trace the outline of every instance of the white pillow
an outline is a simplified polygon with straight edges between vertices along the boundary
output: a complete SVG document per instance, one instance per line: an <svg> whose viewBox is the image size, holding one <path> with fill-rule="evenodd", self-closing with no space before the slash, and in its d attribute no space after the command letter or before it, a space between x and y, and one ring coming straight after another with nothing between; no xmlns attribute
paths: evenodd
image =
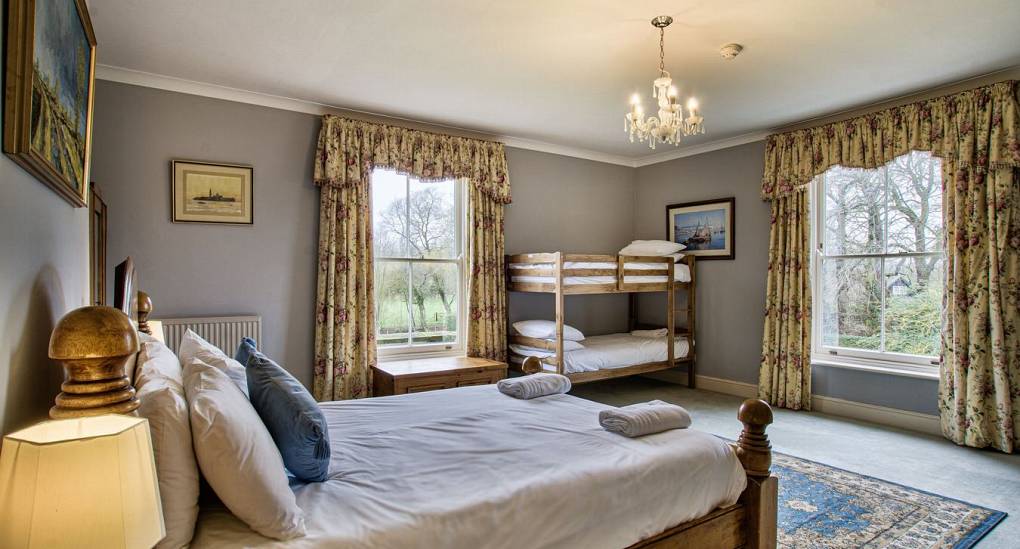
<svg viewBox="0 0 1020 549"><path fill-rule="evenodd" d="M247 398L249 394L245 368L237 361L227 356L224 352L214 345L208 342L191 330L187 330L181 341L178 351L181 366L186 367L193 359L198 358L203 362L216 368L224 373L233 381Z"/></svg>
<svg viewBox="0 0 1020 549"><path fill-rule="evenodd" d="M199 477L198 466L193 449L188 407L183 387L179 381L152 374L136 394L140 401L139 416L148 419L155 460L166 535L155 547L162 549L178 549L188 545L192 540L199 510ZM141 355L139 359L140 376L152 367L152 361L144 362Z"/></svg>
<svg viewBox="0 0 1020 549"><path fill-rule="evenodd" d="M182 368L178 358L166 345L151 337L144 334L139 334L141 343L137 358L135 374L135 385L139 390L150 381L154 379L166 379L173 380L179 386L183 385L183 377Z"/></svg>
<svg viewBox="0 0 1020 549"><path fill-rule="evenodd" d="M305 536L304 514L297 505L294 494L290 488L283 460L271 436L252 405L226 374L195 357L184 366L185 388L189 407L195 453L203 476L229 510L258 533L276 539L285 540Z"/></svg>
<svg viewBox="0 0 1020 549"><path fill-rule="evenodd" d="M685 245L669 241L659 240L634 240L627 246L620 250L619 255L632 255L639 256L643 255L650 256L662 256L671 255L686 249Z"/></svg>
<svg viewBox="0 0 1020 549"><path fill-rule="evenodd" d="M545 320L526 320L513 323L514 328L520 335L540 339L556 339L556 322ZM563 336L564 340L573 341L583 341L585 338L582 332L564 323L563 328Z"/></svg>

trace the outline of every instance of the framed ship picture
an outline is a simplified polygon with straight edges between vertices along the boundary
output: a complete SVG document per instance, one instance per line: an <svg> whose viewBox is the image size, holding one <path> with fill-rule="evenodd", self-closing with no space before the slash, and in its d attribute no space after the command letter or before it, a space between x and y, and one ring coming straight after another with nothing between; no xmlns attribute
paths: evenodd
<svg viewBox="0 0 1020 549"><path fill-rule="evenodd" d="M253 168L249 166L178 160L173 160L171 164L172 182L172 222L179 223L253 224Z"/></svg>
<svg viewBox="0 0 1020 549"><path fill-rule="evenodd" d="M85 0L8 0L7 7L3 150L17 163L76 207L85 207L88 193L96 50L96 42Z"/></svg>
<svg viewBox="0 0 1020 549"><path fill-rule="evenodd" d="M683 253L696 256L700 259L734 259L735 217L735 197L667 205L667 239L687 246Z"/></svg>

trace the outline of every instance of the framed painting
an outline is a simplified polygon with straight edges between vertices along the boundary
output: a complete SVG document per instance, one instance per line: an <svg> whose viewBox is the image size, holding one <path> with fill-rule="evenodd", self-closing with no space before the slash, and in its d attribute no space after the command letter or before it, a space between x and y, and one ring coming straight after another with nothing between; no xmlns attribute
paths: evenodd
<svg viewBox="0 0 1020 549"><path fill-rule="evenodd" d="M253 170L251 166L179 160L172 160L171 165L172 189L172 222L177 223L197 223L240 224L249 225L253 224Z"/></svg>
<svg viewBox="0 0 1020 549"><path fill-rule="evenodd" d="M667 238L688 247L682 253L696 256L700 259L734 259L735 223L735 197L710 200L673 204L666 206L667 220Z"/></svg>
<svg viewBox="0 0 1020 549"><path fill-rule="evenodd" d="M16 162L75 206L84 207L87 203L93 110L96 42L85 0L8 0L7 54L5 70L4 127L3 150Z"/></svg>

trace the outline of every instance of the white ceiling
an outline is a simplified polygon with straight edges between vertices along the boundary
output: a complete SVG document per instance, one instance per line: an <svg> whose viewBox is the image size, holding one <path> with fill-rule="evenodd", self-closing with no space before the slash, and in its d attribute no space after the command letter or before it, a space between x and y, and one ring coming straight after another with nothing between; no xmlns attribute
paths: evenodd
<svg viewBox="0 0 1020 549"><path fill-rule="evenodd" d="M664 13L677 19L666 34L666 64L684 95L697 95L706 119L707 134L685 141L690 146L737 137L1020 64L1020 2L1016 0L627 0L361 0L90 0L90 11L99 43L98 60L100 64L244 90L588 150L631 160L652 154L646 145L629 143L622 127L629 95L639 91L650 110L650 82L656 75L658 36L649 19ZM734 61L724 61L717 52L721 44L742 43L746 50Z"/></svg>

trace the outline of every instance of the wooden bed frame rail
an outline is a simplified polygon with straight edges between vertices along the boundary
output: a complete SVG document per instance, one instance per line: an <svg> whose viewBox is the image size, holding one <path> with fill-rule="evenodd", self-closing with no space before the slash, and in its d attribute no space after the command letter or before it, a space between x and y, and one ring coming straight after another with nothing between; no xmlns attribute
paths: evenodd
<svg viewBox="0 0 1020 549"><path fill-rule="evenodd" d="M568 254L560 252L509 255L505 256L508 309L510 292L551 293L555 298L556 338L550 341L514 335L512 326L508 326L508 343L549 350L554 355L541 360L550 365L555 365L557 373L568 376L574 384L665 370L686 362L688 369L687 386L695 388L695 281L696 273L694 256L685 256L678 262L687 266L690 273L690 282L675 281L676 264L671 257L592 254ZM676 358L674 345L667 345L667 360L621 368L568 374L564 373L563 327L565 308L564 295L629 293L630 301L628 326L632 329L636 328L637 306L636 293L666 292L666 327L669 341L673 341L678 334L687 334L689 346L687 356ZM600 284L565 284L564 279L571 277L596 277L614 277L614 281ZM567 263L612 263L616 268L566 268ZM665 282L627 282L627 278L633 276L664 276ZM676 294L677 290L687 290L687 306L679 310L676 306ZM552 282L514 282L514 278L523 276L552 278ZM638 269L626 267L634 263L662 263L662 269ZM686 330L677 331L676 318L678 312L686 313ZM511 366L527 373L534 370L534 361L527 361L528 367L511 362ZM508 357L517 356L508 350Z"/></svg>

